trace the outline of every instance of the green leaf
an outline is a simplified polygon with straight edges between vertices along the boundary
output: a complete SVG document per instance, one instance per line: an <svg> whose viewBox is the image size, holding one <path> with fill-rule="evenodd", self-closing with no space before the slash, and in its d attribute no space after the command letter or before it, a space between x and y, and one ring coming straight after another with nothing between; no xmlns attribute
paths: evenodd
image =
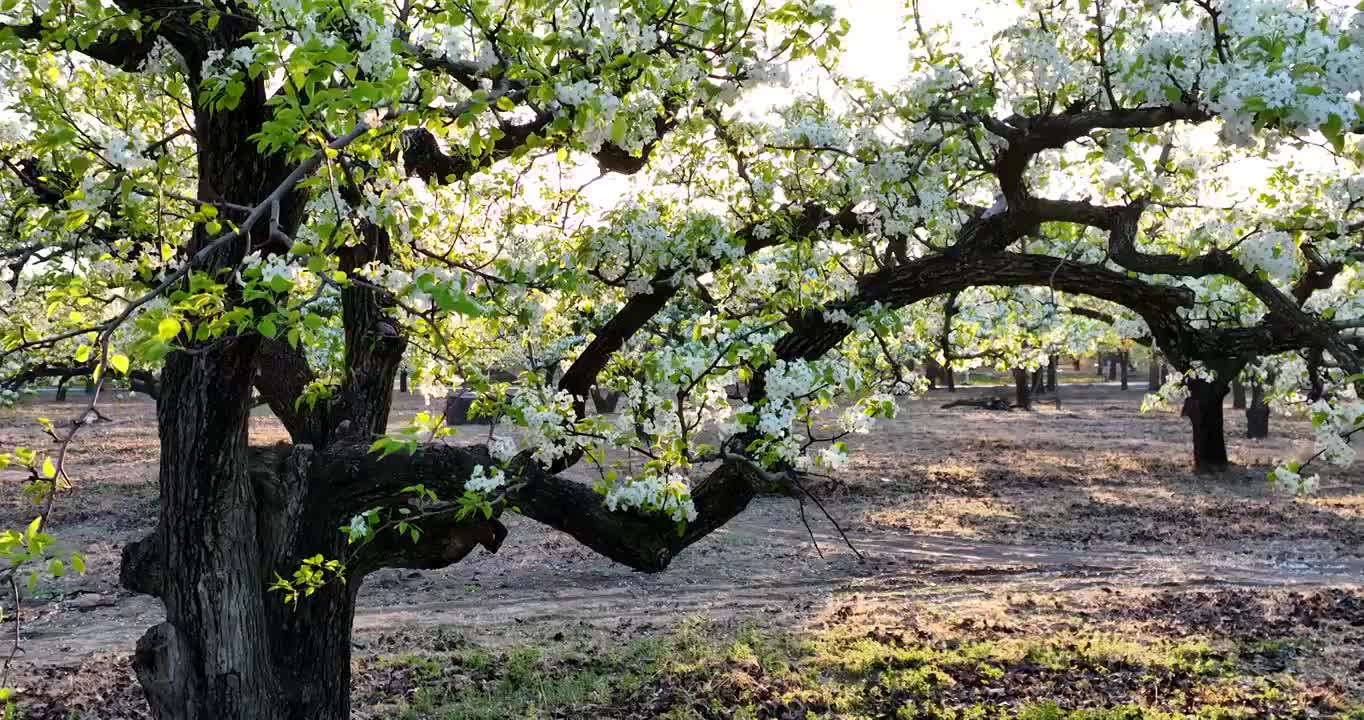
<svg viewBox="0 0 1364 720"><path fill-rule="evenodd" d="M129 359L126 355L120 354L115 354L109 358L109 365L121 374L125 374L129 371L130 363Z"/></svg>
<svg viewBox="0 0 1364 720"><path fill-rule="evenodd" d="M180 332L181 327L179 322L172 318L165 318L158 323L157 334L160 339L166 340L170 340L176 337Z"/></svg>
<svg viewBox="0 0 1364 720"><path fill-rule="evenodd" d="M42 469L42 477L49 479L56 477L56 468L51 457L46 457L44 461Z"/></svg>
<svg viewBox="0 0 1364 720"><path fill-rule="evenodd" d="M274 322L269 315L261 320L258 326L258 330L260 334L268 338L274 338L277 333L277 328Z"/></svg>

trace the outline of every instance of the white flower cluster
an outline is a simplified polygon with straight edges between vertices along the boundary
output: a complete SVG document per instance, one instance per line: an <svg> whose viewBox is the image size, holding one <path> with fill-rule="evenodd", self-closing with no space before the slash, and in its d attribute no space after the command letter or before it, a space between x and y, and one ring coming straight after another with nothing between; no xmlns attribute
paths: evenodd
<svg viewBox="0 0 1364 720"><path fill-rule="evenodd" d="M485 495L489 495L506 485L506 478L504 473L501 469L496 467L488 468L482 465L476 465L473 470L469 479L465 484L465 489Z"/></svg>
<svg viewBox="0 0 1364 720"><path fill-rule="evenodd" d="M1315 493L1320 488L1320 477L1316 474L1304 477L1299 473L1299 469L1295 463L1290 463L1277 467L1270 475L1271 481L1275 486L1295 495L1309 495Z"/></svg>
<svg viewBox="0 0 1364 720"><path fill-rule="evenodd" d="M394 38L392 25L378 22L370 15L357 15L356 22L365 47L358 55L357 62L361 70L371 77L382 77L391 71L395 61L393 46Z"/></svg>
<svg viewBox="0 0 1364 720"><path fill-rule="evenodd" d="M241 259L241 268L237 274L237 282L245 285L256 277L267 285L273 285L276 280L282 280L291 285L300 280L303 269L291 264L288 259L280 255L272 255L263 259L259 250Z"/></svg>
<svg viewBox="0 0 1364 720"><path fill-rule="evenodd" d="M573 398L567 391L561 390L553 393L545 388L525 388L516 394L511 401L517 412L513 416L524 429L523 439L528 448L533 448L532 457L542 463L550 463L568 455L576 449L577 443L572 431L576 417Z"/></svg>
<svg viewBox="0 0 1364 720"><path fill-rule="evenodd" d="M238 274L238 282L244 285L248 283L253 276L259 276L259 281L267 285L273 285L277 279L285 281L292 285L300 279L303 270L295 265L290 264L285 257L278 255L271 255L263 258L259 250L254 252L242 259L241 269Z"/></svg>
<svg viewBox="0 0 1364 720"><path fill-rule="evenodd" d="M661 475L647 475L616 484L608 490L605 499L606 505L611 511L630 510L641 513L655 513L664 514L677 522L692 522L698 517L686 478L674 473Z"/></svg>
<svg viewBox="0 0 1364 720"><path fill-rule="evenodd" d="M1176 403L1180 403L1189 395L1187 383L1192 380L1214 381L1216 377L1215 372L1199 361L1194 361L1186 372L1179 374L1172 374L1169 380L1154 393L1149 393L1144 396L1140 411L1144 413L1159 409L1164 409Z"/></svg>
<svg viewBox="0 0 1364 720"><path fill-rule="evenodd" d="M1286 232L1278 231L1259 234L1247 239L1237 248L1241 259L1251 268L1264 271L1271 279L1282 282L1290 281L1298 273L1298 250L1290 235Z"/></svg>
<svg viewBox="0 0 1364 720"><path fill-rule="evenodd" d="M211 50L207 52L202 68L202 75L204 84L210 86L216 86L227 82L237 75L246 71L255 59L255 52L253 48L248 46L236 47L229 52L219 49Z"/></svg>
<svg viewBox="0 0 1364 720"><path fill-rule="evenodd" d="M634 259L632 274L625 285L628 293L637 294L649 291L653 277L659 270L675 271L674 282L694 282L695 271L710 265L714 259L732 259L742 255L742 247L735 242L733 228L720 216L698 208L668 209L655 202L630 201L612 210L606 218L607 223L583 234L580 240L580 261L583 265L610 268L622 257Z"/></svg>
<svg viewBox="0 0 1364 720"><path fill-rule="evenodd" d="M1347 439L1345 435L1364 425L1364 402L1352 397L1350 392L1350 396L1339 398L1333 404L1323 400L1315 403L1308 409L1314 426L1314 435L1315 445L1322 459L1339 466L1348 467L1355 461L1356 452Z"/></svg>
<svg viewBox="0 0 1364 720"><path fill-rule="evenodd" d="M7 147L21 144L28 141L36 127L28 117L10 108L2 108L0 112L0 147Z"/></svg>
<svg viewBox="0 0 1364 720"><path fill-rule="evenodd" d="M500 461L505 462L513 458L518 454L519 450L515 439L509 436L493 436L488 443L489 450L493 457Z"/></svg>
<svg viewBox="0 0 1364 720"><path fill-rule="evenodd" d="M1122 338L1134 339L1147 337L1151 334L1148 325L1140 316L1124 314L1117 318L1113 325L1113 329L1118 336Z"/></svg>

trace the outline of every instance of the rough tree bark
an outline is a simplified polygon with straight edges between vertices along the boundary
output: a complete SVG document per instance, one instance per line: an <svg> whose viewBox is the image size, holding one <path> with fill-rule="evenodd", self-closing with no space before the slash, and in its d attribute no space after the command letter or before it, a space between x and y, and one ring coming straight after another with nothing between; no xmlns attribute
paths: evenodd
<svg viewBox="0 0 1364 720"><path fill-rule="evenodd" d="M1051 355L1048 360L1048 364L1046 370L1046 391L1055 393L1057 389L1059 358L1055 355Z"/></svg>
<svg viewBox="0 0 1364 720"><path fill-rule="evenodd" d="M1129 352L1123 351L1119 354L1118 363L1120 367L1120 376L1121 390L1128 391L1129 379Z"/></svg>
<svg viewBox="0 0 1364 720"><path fill-rule="evenodd" d="M1246 409L1246 389L1244 384L1239 377L1233 381L1231 386L1232 396L1232 405L1233 409Z"/></svg>
<svg viewBox="0 0 1364 720"><path fill-rule="evenodd" d="M1246 409L1247 429L1247 437L1253 439L1268 438L1269 432L1270 408L1266 401L1263 384L1256 380L1252 380L1250 384L1251 394L1251 400L1249 405Z"/></svg>
<svg viewBox="0 0 1364 720"><path fill-rule="evenodd" d="M930 389L937 389L939 380L942 373L942 369L935 357L929 356L924 363L924 372L925 376L928 381Z"/></svg>
<svg viewBox="0 0 1364 720"><path fill-rule="evenodd" d="M1032 374L1025 369L1016 367L1012 369L1012 375L1014 380L1016 397L1015 401L1015 405L1020 408L1030 410L1032 406Z"/></svg>
<svg viewBox="0 0 1364 720"><path fill-rule="evenodd" d="M1226 470L1229 465L1225 441L1223 403L1229 389L1226 381L1220 379L1211 381L1197 379L1188 381L1189 395L1184 404L1183 413L1191 422L1195 471L1201 473L1218 473Z"/></svg>

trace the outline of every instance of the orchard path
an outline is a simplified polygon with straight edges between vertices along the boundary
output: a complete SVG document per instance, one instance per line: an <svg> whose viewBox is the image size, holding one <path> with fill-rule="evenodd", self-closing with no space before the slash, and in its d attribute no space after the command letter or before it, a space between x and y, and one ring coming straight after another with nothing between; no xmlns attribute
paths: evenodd
<svg viewBox="0 0 1364 720"><path fill-rule="evenodd" d="M1329 470L1317 498L1290 498L1272 490L1263 478L1272 460L1305 451L1306 424L1277 418L1270 442L1246 442L1242 415L1228 410L1228 443L1242 470L1214 479L1187 473L1188 427L1174 412L1139 415L1141 390L1066 386L1064 406L1021 413L939 409L945 394L909 403L901 418L855 442L852 467L815 490L867 560L860 563L818 509L807 501L805 510L820 550L810 540L795 498L761 497L740 518L683 553L664 574L645 575L614 565L562 535L515 516L507 520L512 533L497 555L478 551L463 563L440 571L381 571L365 580L355 623L359 655L419 648L441 633L462 632L486 644L573 626L626 635L665 629L683 618L757 618L787 625L815 623L842 613L921 606L959 606L1013 596L1043 600L1068 594L1230 589L1299 590L1364 587L1364 467ZM89 574L45 584L23 607L24 662L42 666L66 665L91 655L127 655L146 628L163 620L157 600L129 594L117 586L117 560L122 545L145 534L156 512L153 406L129 400L105 409L118 421L95 429L73 456L79 482L53 519L59 541L86 555ZM34 402L0 417L6 444L39 443L33 416L59 417L73 406ZM27 521L30 511L9 474L3 484L4 526ZM253 443L278 442L284 435L272 418L262 418L252 427ZM421 406L407 395L394 413L397 424ZM954 398L1001 392L970 388Z"/></svg>
<svg viewBox="0 0 1364 720"><path fill-rule="evenodd" d="M849 537L866 559L859 562L835 532L815 530L824 558L814 552L804 528L749 522L723 530L695 546L664 574L637 574L591 558L519 563L481 573L487 561L436 572L388 572L368 581L355 619L357 649L362 650L391 633L441 629L468 630L493 643L503 627L588 624L601 629L648 630L701 614L710 619L766 613L809 622L854 603L860 611L910 603L943 605L1004 594L1044 596L1086 590L1214 589L1219 588L1307 589L1360 586L1364 581L1364 559L1357 557L1279 561L1242 555L1233 547L1196 547L1184 552L1158 554L1119 544L1096 544L1083 548L1037 542L1022 544L863 529L849 530ZM105 592L79 592L50 604L43 615L24 624L26 661L59 664L79 655L130 650L141 632L161 618L159 602L111 588ZM750 515L767 519L778 518L796 504L791 499L760 499ZM514 534L500 553L512 556L527 550Z"/></svg>

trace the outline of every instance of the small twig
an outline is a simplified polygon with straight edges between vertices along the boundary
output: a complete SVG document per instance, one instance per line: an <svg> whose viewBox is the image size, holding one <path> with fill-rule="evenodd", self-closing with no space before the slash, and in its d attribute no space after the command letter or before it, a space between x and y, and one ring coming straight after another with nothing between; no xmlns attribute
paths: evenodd
<svg viewBox="0 0 1364 720"><path fill-rule="evenodd" d="M812 528L808 521L805 510L804 499L801 495L797 495L800 518L805 527L813 545L819 555L820 559L824 559L824 555L813 532Z"/></svg>
<svg viewBox="0 0 1364 720"><path fill-rule="evenodd" d="M836 520L823 505L817 497L800 483L798 477L793 473L789 476L791 481L797 488L811 499L835 528L842 538L844 542L858 558L859 562L865 562L866 559L855 546L842 528Z"/></svg>

